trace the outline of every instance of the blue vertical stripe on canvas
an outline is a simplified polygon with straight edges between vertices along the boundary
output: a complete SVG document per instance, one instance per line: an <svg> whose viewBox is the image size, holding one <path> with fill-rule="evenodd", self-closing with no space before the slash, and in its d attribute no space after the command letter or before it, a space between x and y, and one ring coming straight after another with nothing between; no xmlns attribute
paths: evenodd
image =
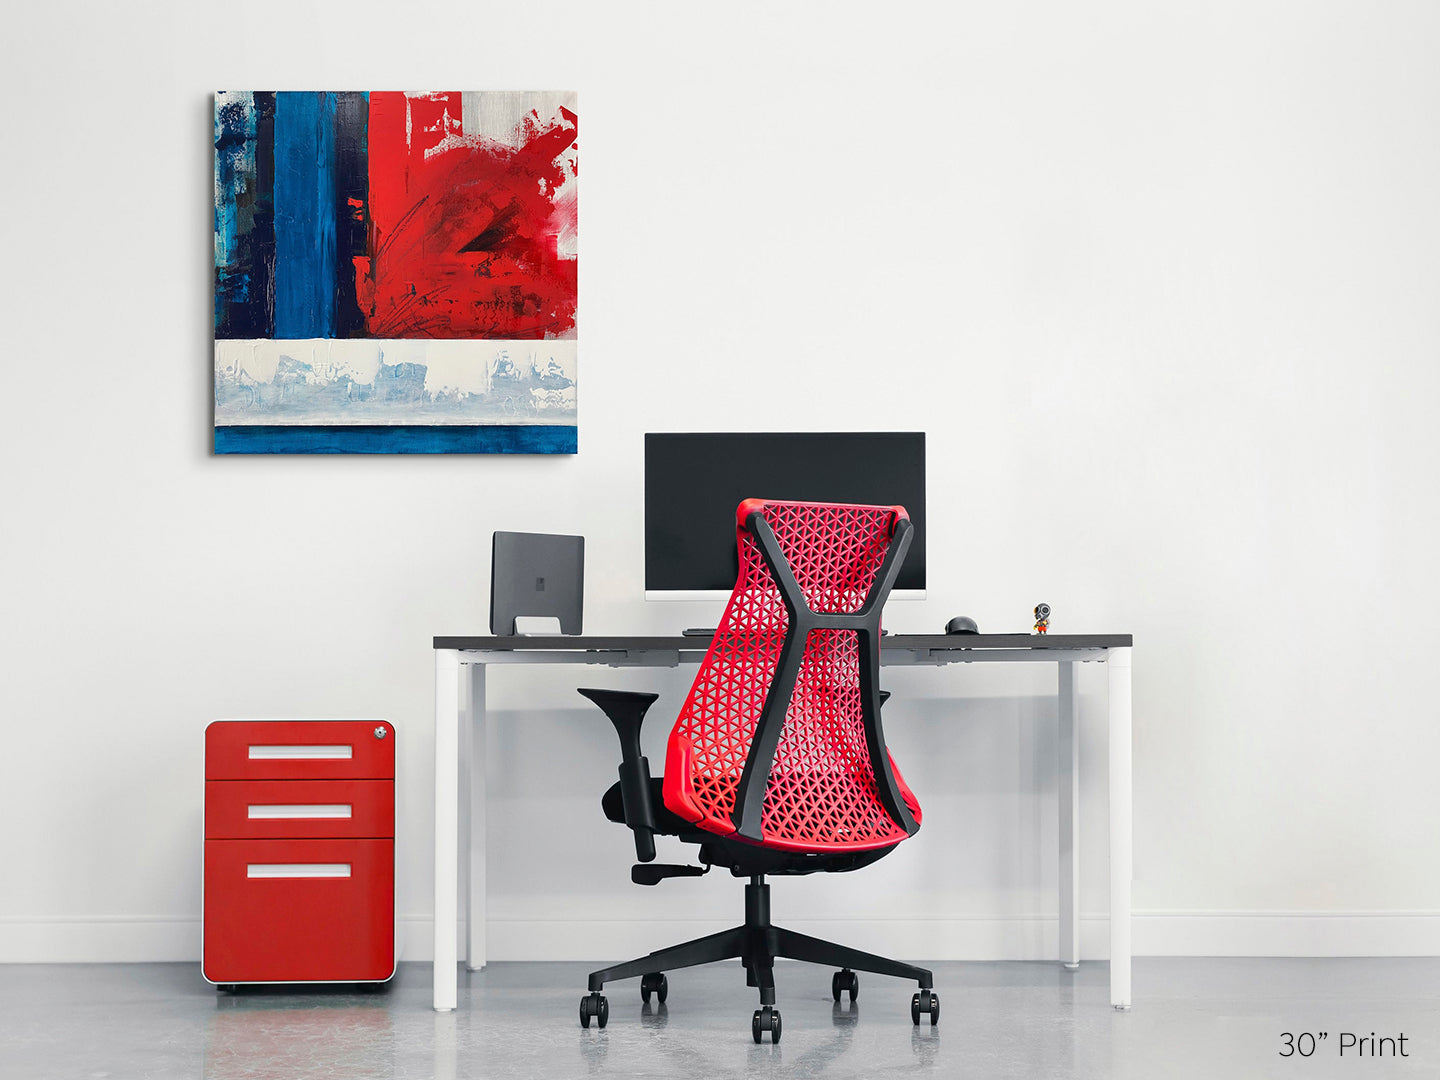
<svg viewBox="0 0 1440 1080"><path fill-rule="evenodd" d="M337 94L334 118L334 198L337 238L334 289L334 336L338 338L362 338L368 334L365 316L359 305L356 285L355 260L369 254L368 185L368 92L343 92Z"/></svg>
<svg viewBox="0 0 1440 1080"><path fill-rule="evenodd" d="M214 129L215 167L215 331L217 338L266 338L273 333L274 226L272 193L274 94L222 92L216 94Z"/></svg>
<svg viewBox="0 0 1440 1080"><path fill-rule="evenodd" d="M274 296L275 232L273 192L274 180L274 123L276 94L272 92L254 92L253 100L256 113L255 186L252 235L250 248L251 286L247 316L250 327L238 327L241 337L274 337Z"/></svg>
<svg viewBox="0 0 1440 1080"><path fill-rule="evenodd" d="M216 95L214 116L215 182L215 324L218 333L224 326L226 313L231 307L244 302L249 284L238 251L243 233L240 218L240 194L251 182L255 169L254 153L255 113L252 95L248 94Z"/></svg>
<svg viewBox="0 0 1440 1080"><path fill-rule="evenodd" d="M274 305L274 337L281 339L327 338L335 336L336 200L334 173L334 121L337 96L333 93L283 92L276 95L274 135L275 292Z"/></svg>

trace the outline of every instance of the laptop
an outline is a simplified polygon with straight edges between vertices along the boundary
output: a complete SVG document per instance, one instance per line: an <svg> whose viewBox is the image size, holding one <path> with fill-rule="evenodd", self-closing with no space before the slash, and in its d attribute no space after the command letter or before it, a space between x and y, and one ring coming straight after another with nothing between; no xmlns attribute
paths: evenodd
<svg viewBox="0 0 1440 1080"><path fill-rule="evenodd" d="M559 633L574 635L581 634L583 603L584 536L496 531L493 535L490 620L490 632L495 635L555 632L553 619L558 621Z"/></svg>

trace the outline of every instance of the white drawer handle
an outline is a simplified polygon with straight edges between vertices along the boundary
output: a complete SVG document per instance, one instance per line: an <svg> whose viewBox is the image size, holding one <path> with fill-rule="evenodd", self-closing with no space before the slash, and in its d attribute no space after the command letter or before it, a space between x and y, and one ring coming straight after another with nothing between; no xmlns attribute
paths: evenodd
<svg viewBox="0 0 1440 1080"><path fill-rule="evenodd" d="M248 819L350 819L352 815L352 804L297 804L293 805L271 804L249 804L248 809Z"/></svg>
<svg viewBox="0 0 1440 1080"><path fill-rule="evenodd" d="M351 759L353 755L352 745L250 745L248 755L250 759L292 760L305 759Z"/></svg>
<svg viewBox="0 0 1440 1080"><path fill-rule="evenodd" d="M333 864L318 864L293 863L289 864L247 864L247 878L350 878L352 865L339 863Z"/></svg>

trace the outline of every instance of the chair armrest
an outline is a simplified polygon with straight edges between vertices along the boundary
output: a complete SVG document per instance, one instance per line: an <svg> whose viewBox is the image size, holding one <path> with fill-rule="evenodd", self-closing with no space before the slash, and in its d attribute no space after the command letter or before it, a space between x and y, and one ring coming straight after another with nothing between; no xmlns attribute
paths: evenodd
<svg viewBox="0 0 1440 1080"><path fill-rule="evenodd" d="M619 775L625 823L633 831L636 855L641 862L652 862L656 856L654 836L656 821L651 795L651 778L647 759L640 753L640 731L646 711L658 698L657 694L582 688L578 691L602 709L614 726L621 745L622 761L619 767Z"/></svg>

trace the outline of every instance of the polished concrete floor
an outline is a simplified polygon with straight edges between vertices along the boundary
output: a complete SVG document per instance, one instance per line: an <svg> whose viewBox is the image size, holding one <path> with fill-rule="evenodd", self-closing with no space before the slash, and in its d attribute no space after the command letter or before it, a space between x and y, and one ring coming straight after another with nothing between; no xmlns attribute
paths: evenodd
<svg viewBox="0 0 1440 1080"><path fill-rule="evenodd" d="M1440 959L1142 959L1135 963L1135 1009L1119 1013L1108 1005L1106 965L1092 962L1073 974L1045 963L935 964L943 1011L940 1027L913 1028L907 1011L913 986L863 973L856 1007L832 1005L828 970L783 962L775 968L784 1028L779 1046L753 1044L749 1021L756 1002L737 963L673 973L666 1007L641 1007L636 980L611 985L609 1027L581 1031L576 1012L588 964L502 963L463 978L458 1011L439 1015L430 1008L430 965L404 963L394 983L380 990L250 991L224 996L203 983L194 964L0 966L0 1078L299 1078L655 1077L659 1078L936 1076L977 1078L1368 1077L1440 1076ZM1406 1036L1407 1057L1359 1057L1357 1042L1340 1055L1340 1035ZM1286 1032L1329 1032L1309 1059L1279 1057Z"/></svg>

